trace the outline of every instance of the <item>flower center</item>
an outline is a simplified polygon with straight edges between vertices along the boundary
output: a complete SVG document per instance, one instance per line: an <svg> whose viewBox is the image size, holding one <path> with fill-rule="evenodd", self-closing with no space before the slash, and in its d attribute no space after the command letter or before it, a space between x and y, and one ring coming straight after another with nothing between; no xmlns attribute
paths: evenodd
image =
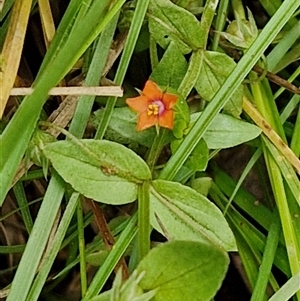
<svg viewBox="0 0 300 301"><path fill-rule="evenodd" d="M147 111L148 116L153 115L161 115L165 109L165 107L162 101L158 100L157 101L153 101L150 105L149 103Z"/></svg>

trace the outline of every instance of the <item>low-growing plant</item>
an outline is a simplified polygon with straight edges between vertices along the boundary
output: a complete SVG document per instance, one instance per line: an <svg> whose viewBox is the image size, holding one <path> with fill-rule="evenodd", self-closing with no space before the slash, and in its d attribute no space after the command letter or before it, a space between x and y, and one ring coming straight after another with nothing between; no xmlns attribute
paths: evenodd
<svg viewBox="0 0 300 301"><path fill-rule="evenodd" d="M245 10L241 1L232 1L234 21L225 29L228 2L214 0L198 1L143 0L90 1L71 0L53 37L34 82L32 93L24 98L10 119L4 110L9 94L3 93L1 99L3 133L0 137L1 158L0 165L0 204L4 203L11 187L19 205L29 237L25 248L16 246L0 248L0 253L23 252L12 281L1 293L9 300L62 300L52 292L52 288L69 276L73 268L79 263L81 301L152 301L212 300L220 288L228 270L231 252L239 253L253 301L267 300L272 292L271 300L300 299L299 281L300 265L299 238L300 171L299 112L293 125L285 122L298 103L293 96L280 116L275 101L269 79L279 83L279 77L269 73L279 67L280 57L276 58L273 53L295 40L296 16L292 15L300 5L292 0L281 1L267 24L259 32L250 9ZM124 96L119 98L113 94L96 99L94 95L83 95L69 101L75 107L58 121L53 121L43 109L51 89L63 81L77 62L85 73L84 86L97 86L107 75L110 85L125 86ZM31 11L23 0L5 1L0 21L5 25L1 31L1 80L6 92L11 90L17 69L13 72L7 68L12 58L7 50L10 44L20 46L15 58L20 60L22 45L18 43L17 28L25 25ZM252 156L237 183L217 165L213 158L223 149L232 148L242 144L250 146ZM262 185L273 192L268 201L262 204L240 185L260 157L264 158L269 183ZM140 90L128 81L124 83L133 52L146 51L151 69ZM24 185L31 175L35 179L47 179L47 188L35 219L30 211ZM109 54L113 39L119 40L118 32L127 37L120 60L111 64ZM86 227L91 224L91 214L85 210L86 203L90 206L101 237L87 243ZM68 257L64 265L54 272L55 258L67 248ZM51 12L39 0L38 6L42 22ZM265 51L280 33L284 35L266 58ZM281 288L273 270L273 265L287 281ZM105 214L109 207L119 213L107 221ZM96 267L91 280L87 270L90 265ZM294 86L284 81L283 87L299 92ZM107 281L114 270L114 281ZM288 124L292 130L287 140ZM88 137L86 128L93 128ZM108 76L107 63L112 69ZM48 29L43 25L45 37Z"/></svg>

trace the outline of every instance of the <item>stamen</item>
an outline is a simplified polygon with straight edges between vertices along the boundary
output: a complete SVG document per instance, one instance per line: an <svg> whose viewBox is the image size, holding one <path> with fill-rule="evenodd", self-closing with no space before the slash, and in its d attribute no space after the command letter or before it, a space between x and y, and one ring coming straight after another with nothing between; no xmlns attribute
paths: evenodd
<svg viewBox="0 0 300 301"><path fill-rule="evenodd" d="M151 104L149 105L148 106L147 114L148 116L153 115L158 115L159 111L159 106L156 104Z"/></svg>

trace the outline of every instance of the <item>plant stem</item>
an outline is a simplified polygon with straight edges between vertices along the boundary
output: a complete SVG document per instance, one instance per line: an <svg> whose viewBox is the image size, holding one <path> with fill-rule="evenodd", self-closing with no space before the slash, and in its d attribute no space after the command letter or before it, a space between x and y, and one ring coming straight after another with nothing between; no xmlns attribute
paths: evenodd
<svg viewBox="0 0 300 301"><path fill-rule="evenodd" d="M138 257L139 261L149 252L150 248L150 235L151 231L150 218L150 185L149 181L145 181L139 186L138 197L138 223L139 227L138 236ZM149 151L148 156L146 161L152 173L153 173L154 167L164 145L165 137L167 133L167 129L161 128L154 141Z"/></svg>
<svg viewBox="0 0 300 301"><path fill-rule="evenodd" d="M214 51L216 51L217 50L220 37L220 33L224 28L226 21L227 12L228 8L229 0L221 0L219 5L217 14L216 19L215 31L213 39L213 41L211 49Z"/></svg>
<svg viewBox="0 0 300 301"><path fill-rule="evenodd" d="M206 48L208 38L212 23L219 0L208 0L205 5L204 10L202 15L200 24L202 33L201 37L199 37L201 41L201 48L204 49Z"/></svg>
<svg viewBox="0 0 300 301"><path fill-rule="evenodd" d="M84 231L82 211L82 206L81 202L78 202L77 207L77 223L78 237L79 249L80 267L80 271L81 291L82 297L84 297L86 293L87 289L87 279L86 268L85 247Z"/></svg>
<svg viewBox="0 0 300 301"><path fill-rule="evenodd" d="M151 171L152 173L154 169L154 167L161 152L164 145L165 138L167 134L167 130L163 128L160 128L159 133L160 134L157 134L149 151L146 161Z"/></svg>
<svg viewBox="0 0 300 301"><path fill-rule="evenodd" d="M145 181L139 186L138 197L138 254L139 262L150 250L150 228L151 230L150 223L150 185L149 181Z"/></svg>

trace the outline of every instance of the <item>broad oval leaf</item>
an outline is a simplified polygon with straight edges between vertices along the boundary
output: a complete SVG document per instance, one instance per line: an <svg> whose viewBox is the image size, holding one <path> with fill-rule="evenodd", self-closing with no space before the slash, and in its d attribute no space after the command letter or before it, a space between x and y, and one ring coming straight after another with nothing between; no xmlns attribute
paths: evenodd
<svg viewBox="0 0 300 301"><path fill-rule="evenodd" d="M231 251L236 250L235 240L233 234L220 210L211 202L207 198L190 188L179 183L161 180L156 180L152 182L150 198L151 206L151 223L154 228L169 239L198 241L199 242L212 244L227 251Z"/></svg>
<svg viewBox="0 0 300 301"><path fill-rule="evenodd" d="M213 245L190 241L172 241L174 242L165 243L151 250L147 256L141 261L137 268L138 273L145 271L145 275L140 283L141 288L146 291L151 290L156 290L156 293L152 301L180 301L184 300L191 301L207 301L212 299L220 287L223 280L226 274L229 262L228 256L226 252Z"/></svg>
<svg viewBox="0 0 300 301"><path fill-rule="evenodd" d="M171 87L175 89L178 89L186 73L188 66L185 58L178 48L174 42L171 42L165 52L163 56L151 74L150 78L157 83L162 86Z"/></svg>
<svg viewBox="0 0 300 301"><path fill-rule="evenodd" d="M207 196L211 187L213 183L213 179L209 177L204 177L206 176L202 177L196 178L191 181L191 187L195 190L202 195Z"/></svg>
<svg viewBox="0 0 300 301"><path fill-rule="evenodd" d="M70 183L74 189L84 195L97 201L109 204L123 204L132 202L136 199L137 193L137 185L143 181L151 178L151 173L146 163L137 155L129 149L117 143L103 140L93 140L83 139L76 142L70 141L61 141L49 144L44 149L44 153L48 159L52 162L53 166L66 182Z"/></svg>
<svg viewBox="0 0 300 301"><path fill-rule="evenodd" d="M204 54L202 65L195 87L200 96L206 100L210 101L214 96L226 79L230 74L235 67L236 63L227 54L211 51L205 51ZM225 111L234 116L238 117L242 111L242 104L243 90L241 85L234 93L230 99L224 107L224 111Z"/></svg>
<svg viewBox="0 0 300 301"><path fill-rule="evenodd" d="M194 172L198 171L202 171L206 169L208 163L209 151L209 150L206 143L204 139L201 139L192 152L184 164L185 167ZM172 153L175 153L177 149L180 145L181 144L183 139L176 139L178 140L173 140L171 143L171 147Z"/></svg>
<svg viewBox="0 0 300 301"><path fill-rule="evenodd" d="M175 42L178 47L183 54L187 54L192 50L196 50L201 47L201 40L199 37L202 33L199 22L193 14L186 10L174 4L169 0L151 0L148 7L149 27L150 33L162 48L166 49L171 41Z"/></svg>
<svg viewBox="0 0 300 301"><path fill-rule="evenodd" d="M120 143L129 144L135 142L148 147L152 145L156 135L156 132L154 127L141 131L136 130L137 119L138 115L127 107L122 107L120 108L115 108L111 116L105 136L107 139L115 141ZM104 113L104 109L101 109L95 112L95 118L92 120L96 127L97 127Z"/></svg>
<svg viewBox="0 0 300 301"><path fill-rule="evenodd" d="M252 140L260 135L262 131L259 127L250 123L241 120L225 114L218 114L208 128L203 137L206 142L209 149L222 149L232 147L243 143ZM196 113L191 116L192 121L197 119L200 113Z"/></svg>

